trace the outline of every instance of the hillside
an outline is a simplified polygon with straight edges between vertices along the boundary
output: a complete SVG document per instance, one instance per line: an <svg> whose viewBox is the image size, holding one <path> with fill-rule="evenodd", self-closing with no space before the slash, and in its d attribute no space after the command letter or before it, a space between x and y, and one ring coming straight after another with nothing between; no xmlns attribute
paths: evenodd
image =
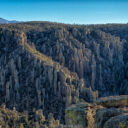
<svg viewBox="0 0 128 128"><path fill-rule="evenodd" d="M53 113L55 120L59 120L61 124L66 125L65 118L65 109L74 104L78 104L81 102L87 102L92 104L96 102L98 98L103 97L113 96L120 95L128 95L128 56L127 52L128 48L128 24L117 24L95 25L70 25L46 22L25 22L27 23L7 24L0 25L0 105L5 104L8 109L15 107L18 112L21 113L27 111L29 117L29 113L33 112L33 109L37 110L40 109L42 110L47 121L49 114ZM128 105L126 103L125 107Z"/></svg>

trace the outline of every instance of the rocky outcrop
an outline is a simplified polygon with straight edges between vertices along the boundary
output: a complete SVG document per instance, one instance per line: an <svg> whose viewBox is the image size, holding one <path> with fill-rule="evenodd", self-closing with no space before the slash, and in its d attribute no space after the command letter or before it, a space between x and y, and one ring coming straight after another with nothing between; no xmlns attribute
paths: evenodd
<svg viewBox="0 0 128 128"><path fill-rule="evenodd" d="M73 127L80 128L95 128L95 118L96 110L102 108L101 106L98 106L87 103L79 103L75 105L73 105L69 107L65 110L65 118L66 124L69 128Z"/></svg>
<svg viewBox="0 0 128 128"><path fill-rule="evenodd" d="M120 128L121 124L125 124L128 120L128 113L127 104L119 105L123 103L121 102L124 101L128 100L128 97L126 96L119 96L117 97L109 97L104 98L105 102L104 100L105 104L107 101L107 106L103 104L99 104L99 102L103 103L103 98L101 101L99 98L98 103L97 105L97 102L93 104L84 103L80 103L75 105L73 105L67 108L65 112L66 113L65 118L67 126L69 126L69 128L73 127L84 128ZM110 103L114 102L113 103L113 104Z"/></svg>
<svg viewBox="0 0 128 128"><path fill-rule="evenodd" d="M99 105L101 105L105 107L121 107L125 106L123 107L128 106L128 96L126 95L122 96L111 96L103 98L101 98L95 102Z"/></svg>

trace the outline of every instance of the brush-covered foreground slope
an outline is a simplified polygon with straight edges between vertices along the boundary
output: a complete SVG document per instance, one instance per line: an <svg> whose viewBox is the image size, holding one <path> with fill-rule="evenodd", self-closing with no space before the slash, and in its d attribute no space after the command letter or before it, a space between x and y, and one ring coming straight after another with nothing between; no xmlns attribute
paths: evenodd
<svg viewBox="0 0 128 128"><path fill-rule="evenodd" d="M54 117L64 123L65 108L72 104L79 103L80 101L93 102L99 97L117 95L124 95L128 94L128 56L127 52L128 48L128 24L122 25L116 24L110 25L93 25L89 26L75 25L67 25L54 23L42 22L30 22L28 23L11 24L5 25L0 25L0 104L5 103L8 108L16 107L17 110L21 112L25 110L30 112L34 109L42 109L44 114L47 120L49 114L53 113Z"/></svg>

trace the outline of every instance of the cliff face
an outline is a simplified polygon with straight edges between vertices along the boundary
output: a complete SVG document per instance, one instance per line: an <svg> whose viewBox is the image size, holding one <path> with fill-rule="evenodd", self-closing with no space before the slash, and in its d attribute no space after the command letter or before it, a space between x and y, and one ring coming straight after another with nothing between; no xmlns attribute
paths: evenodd
<svg viewBox="0 0 128 128"><path fill-rule="evenodd" d="M112 30L110 26L78 26L58 24L50 23L33 22L29 23L24 23L8 25L1 25L0 28L0 104L5 103L9 109L15 107L18 111L22 111L26 110L31 112L33 108L38 109L42 109L47 119L49 113L53 113L54 117L64 123L64 114L65 108L72 104L79 103L80 101L84 101L92 103L95 102L98 97L124 94L128 94L127 77L128 79L127 66L127 60L128 56L127 52L128 46L127 29L127 25L119 26L114 26ZM88 118L93 118L90 116L88 116ZM89 112L93 112L90 109ZM88 112L87 115L90 115Z"/></svg>
<svg viewBox="0 0 128 128"><path fill-rule="evenodd" d="M0 60L0 87L1 85L0 91L1 96L0 103L6 103L6 105L10 108L16 107L19 111L27 110L30 111L34 108L38 109L41 108L44 110L44 114L47 116L50 112L53 113L56 118L62 120L62 119L64 115L64 111L65 107L73 103L75 103L79 101L79 94L82 94L82 88L87 90L83 91L89 96L84 98L92 102L97 96L90 88L90 92L86 91L89 90L84 86L84 82L78 78L77 74L69 71L69 70L58 63L53 61L52 59L37 51L35 47L34 46L29 44L25 35L23 32L18 32L6 30L2 30L1 39L0 51L2 52Z"/></svg>
<svg viewBox="0 0 128 128"><path fill-rule="evenodd" d="M82 28L51 28L51 29L40 32L34 33L36 32L29 32L27 33L28 39L30 42L34 42L35 46L40 52L45 54L46 55L52 57L52 59L58 62L62 65L68 68L71 72L76 72L79 77L79 78L83 78L85 82L87 87L91 87L93 90L97 90L99 91L99 95L102 96L113 95L121 93L121 90L117 87L118 83L117 78L119 78L121 74L119 74L122 69L124 63L123 58L123 51L124 41L120 40L120 38L111 35L103 32L102 31L86 29ZM102 92L104 91L105 93Z"/></svg>

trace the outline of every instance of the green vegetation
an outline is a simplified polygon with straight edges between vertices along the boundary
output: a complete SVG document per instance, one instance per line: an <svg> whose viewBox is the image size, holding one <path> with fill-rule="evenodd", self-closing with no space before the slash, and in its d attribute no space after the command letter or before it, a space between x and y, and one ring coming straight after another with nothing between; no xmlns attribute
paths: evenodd
<svg viewBox="0 0 128 128"><path fill-rule="evenodd" d="M4 109L2 105L0 108L0 126L5 127L9 127L24 128L31 128L35 127L37 128L49 126L47 127L52 128L57 128L61 125L60 124L59 120L55 120L52 114L50 113L48 117L48 120L45 120L45 118L43 114L42 110L37 110L33 111L33 113L34 114L30 115L24 112L22 113L17 112L19 111L10 110L5 107L4 106Z"/></svg>
<svg viewBox="0 0 128 128"><path fill-rule="evenodd" d="M121 128L128 128L128 122L124 123L126 124L122 124L121 122L120 127Z"/></svg>

